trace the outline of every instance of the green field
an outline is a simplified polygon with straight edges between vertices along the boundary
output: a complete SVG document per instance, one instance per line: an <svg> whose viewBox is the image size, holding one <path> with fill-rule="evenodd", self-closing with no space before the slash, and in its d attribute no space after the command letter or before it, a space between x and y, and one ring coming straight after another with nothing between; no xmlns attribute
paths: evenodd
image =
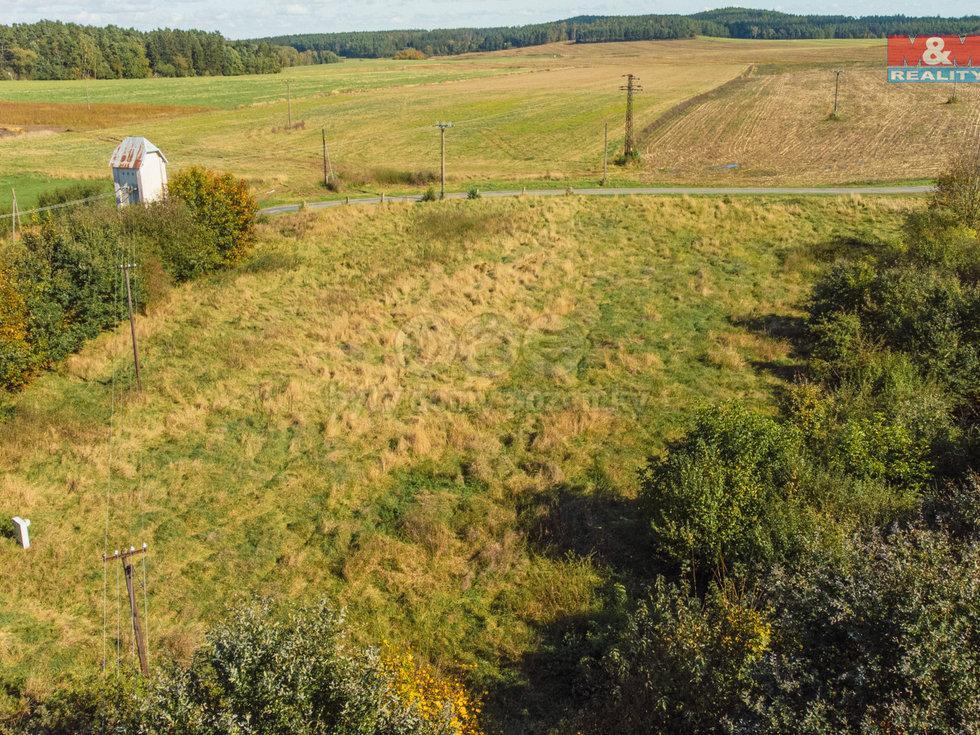
<svg viewBox="0 0 980 735"><path fill-rule="evenodd" d="M12 514L32 518L33 546L28 555L11 543L0 545L5 577L0 635L5 677L38 692L97 663L103 646L103 581L106 585L111 649L120 592L115 575L103 580L102 550L146 543L152 657L187 656L209 621L252 592L310 599L327 596L349 607L351 621L364 639L408 642L441 666L473 665L466 678L487 694L492 721L509 733L527 732L562 704L554 674L528 666L570 622L597 614L609 583L629 579L638 538L629 510L643 459L681 431L692 407L736 396L755 406L768 406L778 378L798 364L787 341L757 325L794 315L812 270L811 249L835 237L889 237L895 232L902 200L588 199L566 197L549 201L491 200L339 210L282 216L261 226L261 245L244 267L172 292L139 321L145 395L134 394L127 331L104 335L16 398L0 437L1 487ZM575 507L595 514L578 537Z"/></svg>
<svg viewBox="0 0 980 735"><path fill-rule="evenodd" d="M464 80L502 73L500 66L473 61L403 61L357 59L337 64L286 69L280 74L225 77L160 78L137 80L41 81L17 81L0 86L0 99L13 101L177 105L219 107L225 109L286 101L286 81L296 99L404 86ZM523 70L516 64L502 70L514 72Z"/></svg>

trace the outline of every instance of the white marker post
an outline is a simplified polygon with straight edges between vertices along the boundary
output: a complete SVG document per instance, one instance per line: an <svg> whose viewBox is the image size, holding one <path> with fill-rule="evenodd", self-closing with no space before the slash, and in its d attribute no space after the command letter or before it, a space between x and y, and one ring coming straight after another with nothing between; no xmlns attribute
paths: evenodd
<svg viewBox="0 0 980 735"><path fill-rule="evenodd" d="M23 519L19 517L13 517L13 520L20 528L22 546L25 550L30 547L30 542L28 528L31 522L29 519Z"/></svg>

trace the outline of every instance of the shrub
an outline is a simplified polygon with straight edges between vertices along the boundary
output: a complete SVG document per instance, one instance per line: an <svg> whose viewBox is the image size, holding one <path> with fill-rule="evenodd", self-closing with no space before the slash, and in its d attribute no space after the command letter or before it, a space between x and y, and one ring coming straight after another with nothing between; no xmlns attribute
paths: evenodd
<svg viewBox="0 0 980 735"><path fill-rule="evenodd" d="M118 301L121 258L119 224L112 208L80 210L61 218L44 217L39 226L25 233L20 250L12 267L28 316L27 340L31 345L38 367L45 367L62 358L105 329L115 325L121 317L121 307ZM133 279L134 298L138 304L143 302L144 290L139 277Z"/></svg>
<svg viewBox="0 0 980 735"><path fill-rule="evenodd" d="M94 182L80 182L70 186L40 193L37 199L37 208L43 208L68 202L75 202L81 200L93 198L107 193L105 184ZM111 192L107 195L111 196Z"/></svg>
<svg viewBox="0 0 980 735"><path fill-rule="evenodd" d="M774 608L772 650L757 664L755 689L745 697L752 706L736 730L747 733L811 733L980 732L980 632L975 623L980 603L980 549L975 538L956 543L946 532L915 528L886 535L874 534L856 541L842 560L813 553L793 570L775 570L766 584L767 595Z"/></svg>
<svg viewBox="0 0 980 735"><path fill-rule="evenodd" d="M28 329L28 315L24 301L13 284L10 270L0 260L0 389L10 389L19 387L25 384L32 370L32 349L27 339Z"/></svg>
<svg viewBox="0 0 980 735"><path fill-rule="evenodd" d="M127 207L122 210L127 235L136 239L138 250L145 258L157 258L175 282L184 282L205 274L220 265L222 261L217 235L213 230L198 223L188 206L179 198L169 198L140 207Z"/></svg>
<svg viewBox="0 0 980 735"><path fill-rule="evenodd" d="M663 459L649 462L642 480L640 501L652 525L657 548L665 558L694 563L695 570L708 571L720 562L729 568L754 562L777 560L791 548L800 518L796 510L799 448L796 433L765 416L747 411L740 403L731 403L697 413L694 428L681 440L672 445Z"/></svg>
<svg viewBox="0 0 980 735"><path fill-rule="evenodd" d="M741 693L749 689L753 668L770 646L770 624L749 593L739 593L731 584L711 585L703 600L690 595L659 577L618 629L610 651L602 659L595 700L587 708L595 712L585 716L587 732L605 733L697 732L701 733L724 732L724 721L741 709Z"/></svg>
<svg viewBox="0 0 980 735"><path fill-rule="evenodd" d="M196 221L212 233L222 263L229 265L236 263L248 253L255 240L255 217L258 207L243 178L237 180L230 174L219 174L197 166L173 175L168 185L168 192L185 203Z"/></svg>
<svg viewBox="0 0 980 735"><path fill-rule="evenodd" d="M980 225L980 153L975 140L962 147L961 152L950 160L944 173L938 177L934 203L938 207L944 208L953 213L958 220L967 227L976 230Z"/></svg>
<svg viewBox="0 0 980 735"><path fill-rule="evenodd" d="M240 608L226 621L212 629L188 668L175 666L154 684L147 712L147 732L159 734L181 732L215 735L243 731L275 735L329 734L346 735L479 735L474 706L457 683L437 677L428 666L416 666L411 655L355 646L348 639L344 615L324 603L277 615L268 601Z"/></svg>
<svg viewBox="0 0 980 735"><path fill-rule="evenodd" d="M842 426L837 439L838 444L835 461L847 473L861 479L874 479L916 490L921 489L931 476L931 465L924 458L927 448L924 441L915 439L903 425L887 422L882 414L877 414L870 419L850 419Z"/></svg>
<svg viewBox="0 0 980 735"><path fill-rule="evenodd" d="M481 198L481 194L478 188L474 186L469 189L467 194L467 198L471 200Z"/></svg>
<svg viewBox="0 0 980 735"><path fill-rule="evenodd" d="M428 202L435 201L439 198L436 192L434 187L430 186L425 191L421 196L420 199L421 202Z"/></svg>
<svg viewBox="0 0 980 735"><path fill-rule="evenodd" d="M809 327L814 340L814 357L834 370L845 372L859 367L866 358L872 343L906 353L925 374L935 376L961 394L980 383L980 328L972 316L980 311L980 290L963 282L950 270L914 263L877 268L870 262L834 266L816 284L809 307Z"/></svg>

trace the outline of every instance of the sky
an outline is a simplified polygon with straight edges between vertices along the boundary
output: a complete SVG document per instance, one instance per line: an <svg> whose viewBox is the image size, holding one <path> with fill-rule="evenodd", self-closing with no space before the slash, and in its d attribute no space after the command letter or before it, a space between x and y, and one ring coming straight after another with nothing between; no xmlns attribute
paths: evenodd
<svg viewBox="0 0 980 735"><path fill-rule="evenodd" d="M473 0L325 0L265 0L261 3L244 0L167 0L163 2L139 2L135 0L0 0L0 24L29 23L44 19L100 26L113 25L145 31L164 27L218 31L231 40L297 33L400 29L506 26L552 21L579 15L633 15L655 13L690 13L733 5L802 14L960 16L980 13L974 0L860 0L842 1L788 0L705 4L704 0L668 0L661 2L634 0L535 0L496 0L480 2Z"/></svg>

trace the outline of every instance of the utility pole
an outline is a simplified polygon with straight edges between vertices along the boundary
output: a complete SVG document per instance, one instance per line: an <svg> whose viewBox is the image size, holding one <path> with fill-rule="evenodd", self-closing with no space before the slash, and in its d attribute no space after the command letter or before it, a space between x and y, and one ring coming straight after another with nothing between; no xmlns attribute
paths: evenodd
<svg viewBox="0 0 980 735"><path fill-rule="evenodd" d="M130 558L138 554L145 554L147 547L145 542L140 550L133 547L121 553L117 550L113 556L109 557L103 556L104 565L107 561L119 560L123 561L126 584L130 603L134 638L136 645L141 670L144 676L149 676L147 650L147 645L140 622L133 578L133 570Z"/></svg>
<svg viewBox="0 0 980 735"><path fill-rule="evenodd" d="M955 102L957 101L957 80L955 74L954 75L953 84L953 88L952 101Z"/></svg>
<svg viewBox="0 0 980 735"><path fill-rule="evenodd" d="M11 218L12 228L12 241L16 244L16 231L17 221L19 218L19 214L15 191L12 187L11 189L12 197L12 214Z"/></svg>
<svg viewBox="0 0 980 735"><path fill-rule="evenodd" d="M441 130L441 194L440 198L444 199L445 195L445 133L446 129L453 126L453 122L440 122L436 121L435 126Z"/></svg>
<svg viewBox="0 0 980 735"><path fill-rule="evenodd" d="M325 129L323 128L321 129L322 135L323 159L323 164L324 186L327 187L328 185L327 153L325 138Z"/></svg>
<svg viewBox="0 0 980 735"><path fill-rule="evenodd" d="M292 80L282 80L287 88L287 99L288 121L288 128L291 129L292 127L291 114L291 102L290 85Z"/></svg>
<svg viewBox="0 0 980 735"><path fill-rule="evenodd" d="M605 186L607 182L607 173L608 151L608 123L605 123L604 138L603 174L602 185Z"/></svg>
<svg viewBox="0 0 980 735"><path fill-rule="evenodd" d="M835 96L833 116L836 118L838 115L838 107L839 85L839 80L840 74L845 70L841 69L835 69L832 71L836 74L835 85Z"/></svg>
<svg viewBox="0 0 980 735"><path fill-rule="evenodd" d="M633 109L633 101L634 93L642 91L642 87L638 84L639 79L632 74L626 74L627 84L619 89L627 91L627 106L626 119L625 140L624 157L628 159L634 154Z"/></svg>
<svg viewBox="0 0 980 735"><path fill-rule="evenodd" d="M126 283L129 318L131 330L135 368L138 390L141 394L142 390L140 368L137 345L137 341L131 291L129 270L137 266L134 264L125 264L118 266L124 272Z"/></svg>

